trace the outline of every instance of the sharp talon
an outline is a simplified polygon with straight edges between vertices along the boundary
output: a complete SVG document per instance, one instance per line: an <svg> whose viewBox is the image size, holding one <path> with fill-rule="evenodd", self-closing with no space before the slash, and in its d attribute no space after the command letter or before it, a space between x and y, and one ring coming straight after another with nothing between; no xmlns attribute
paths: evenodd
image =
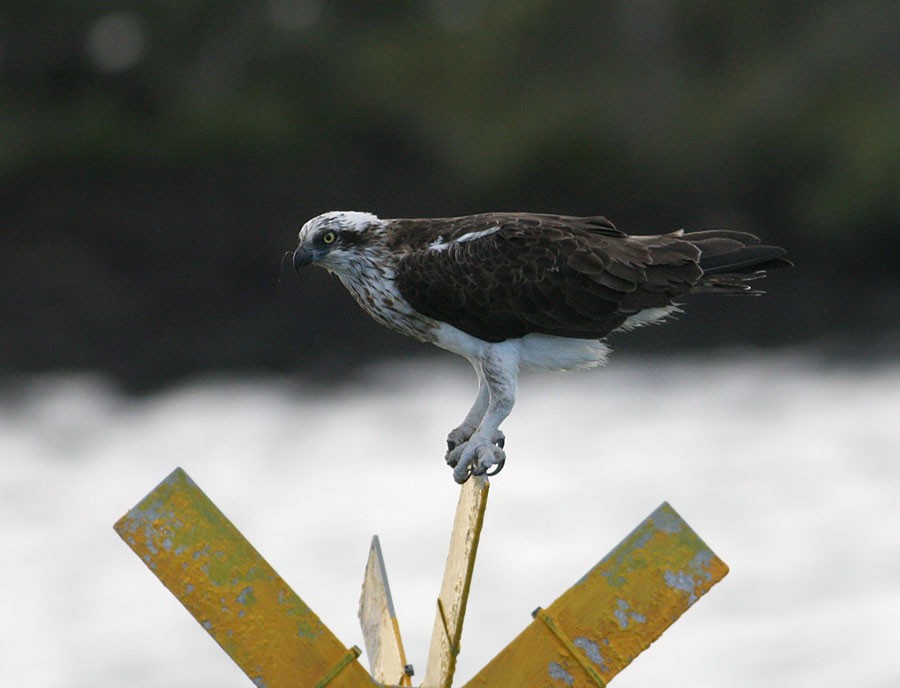
<svg viewBox="0 0 900 688"><path fill-rule="evenodd" d="M503 468L505 464L505 457L501 459L491 467L495 470L487 470L483 473L489 477L497 475ZM502 447L502 443L500 446Z"/></svg>
<svg viewBox="0 0 900 688"><path fill-rule="evenodd" d="M472 474L471 469L463 475L458 475L455 469L453 473L454 480L456 483L461 485L468 481Z"/></svg>

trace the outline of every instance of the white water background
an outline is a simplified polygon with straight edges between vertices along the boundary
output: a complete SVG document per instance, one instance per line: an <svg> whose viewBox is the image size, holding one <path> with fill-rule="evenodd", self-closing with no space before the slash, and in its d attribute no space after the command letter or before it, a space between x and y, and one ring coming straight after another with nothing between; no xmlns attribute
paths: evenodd
<svg viewBox="0 0 900 688"><path fill-rule="evenodd" d="M535 607L549 605L665 499L730 567L731 572L613 682L617 688L699 686L741 688L860 686L886 688L900 687L900 362L843 363L806 353L743 353L687 358L614 358L609 368L591 373L523 375L516 409L505 424L509 461L492 484L454 685L461 686L526 626ZM109 384L91 376L47 376L7 384L0 397L0 685L21 688L248 686L249 681L111 529L114 522L178 465L186 471L346 645L364 646L356 617L362 573L372 534L381 540L406 650L421 681L458 491L442 458L445 433L462 419L475 394L474 376L463 361L436 358L375 368L352 384L325 386L273 378L204 378L144 397L126 397Z"/></svg>

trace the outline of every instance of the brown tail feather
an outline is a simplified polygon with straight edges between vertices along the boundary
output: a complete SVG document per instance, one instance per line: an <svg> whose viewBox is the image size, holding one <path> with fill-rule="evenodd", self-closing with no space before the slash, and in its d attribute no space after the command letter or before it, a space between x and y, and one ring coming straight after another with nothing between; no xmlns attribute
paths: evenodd
<svg viewBox="0 0 900 688"><path fill-rule="evenodd" d="M697 232L685 234L683 239L695 245L701 252L699 264L704 273L692 291L696 293L726 293L759 294L764 292L753 289L750 282L765 277L765 270L792 266L791 262L784 257L786 253L785 249L776 246L762 245L758 237L747 233L721 230Z"/></svg>

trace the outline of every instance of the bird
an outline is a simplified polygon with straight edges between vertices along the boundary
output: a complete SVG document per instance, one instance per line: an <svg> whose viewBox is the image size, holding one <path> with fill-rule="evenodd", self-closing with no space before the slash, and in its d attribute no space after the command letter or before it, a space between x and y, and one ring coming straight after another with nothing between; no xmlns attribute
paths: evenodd
<svg viewBox="0 0 900 688"><path fill-rule="evenodd" d="M560 371L593 368L605 364L610 351L606 339L612 334L663 321L681 310L681 296L698 293L759 295L752 283L771 269L791 266L784 248L762 244L755 234L730 230L678 231L657 235L627 235L602 215L585 217L519 212L494 212L455 217L383 219L369 212L331 210L303 223L291 261L298 272L314 264L337 276L362 309L383 326L468 358L479 379L475 402L460 424L448 433L445 459L457 483L465 483L472 475L496 475L506 463L506 437L499 427L512 411L516 399L519 371L529 369Z"/></svg>

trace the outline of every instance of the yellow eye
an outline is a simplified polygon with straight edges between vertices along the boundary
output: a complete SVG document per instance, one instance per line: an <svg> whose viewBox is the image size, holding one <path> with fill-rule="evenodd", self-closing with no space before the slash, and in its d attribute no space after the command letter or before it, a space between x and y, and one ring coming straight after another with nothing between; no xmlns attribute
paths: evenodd
<svg viewBox="0 0 900 688"><path fill-rule="evenodd" d="M330 244L334 243L336 239L336 235L333 231L329 231L322 236L322 242L325 244Z"/></svg>

